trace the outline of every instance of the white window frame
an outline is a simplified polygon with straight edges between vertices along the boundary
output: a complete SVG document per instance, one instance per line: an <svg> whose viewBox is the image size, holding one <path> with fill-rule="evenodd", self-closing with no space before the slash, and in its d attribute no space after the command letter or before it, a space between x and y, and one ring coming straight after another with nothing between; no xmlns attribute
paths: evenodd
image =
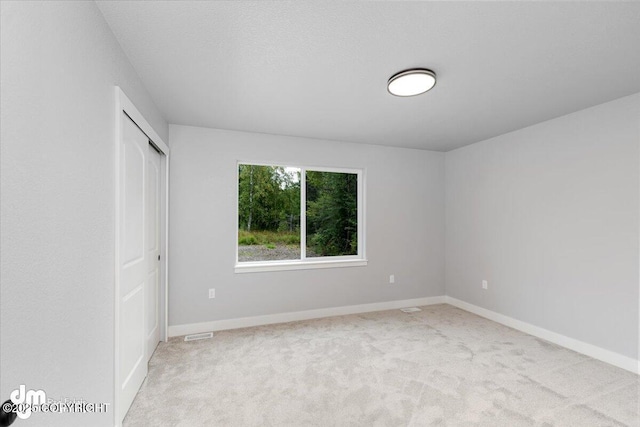
<svg viewBox="0 0 640 427"><path fill-rule="evenodd" d="M236 254L235 273L243 273L327 268L358 267L367 265L366 253L365 218L365 169L312 166L305 166L286 162L278 163L270 163L251 161L236 161L236 219L235 248ZM287 167L300 169L300 199L301 203L300 210L300 234L301 258L296 260L286 260L239 262L238 257L238 236L237 231L239 227L239 165L269 166L274 167ZM357 255L340 256L306 257L306 170L312 171L357 174L357 185L358 223L357 227L358 239L358 251Z"/></svg>

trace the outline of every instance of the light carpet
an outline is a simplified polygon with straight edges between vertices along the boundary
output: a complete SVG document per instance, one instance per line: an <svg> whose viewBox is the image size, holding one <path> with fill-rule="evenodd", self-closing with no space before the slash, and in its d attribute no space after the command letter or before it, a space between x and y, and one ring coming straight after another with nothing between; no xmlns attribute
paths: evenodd
<svg viewBox="0 0 640 427"><path fill-rule="evenodd" d="M409 314L396 310L344 316L241 329L214 333L213 339L191 342L178 338L160 344L150 362L148 376L124 421L125 426L454 426L640 426L640 379L636 375L448 305L422 306L422 311Z"/></svg>

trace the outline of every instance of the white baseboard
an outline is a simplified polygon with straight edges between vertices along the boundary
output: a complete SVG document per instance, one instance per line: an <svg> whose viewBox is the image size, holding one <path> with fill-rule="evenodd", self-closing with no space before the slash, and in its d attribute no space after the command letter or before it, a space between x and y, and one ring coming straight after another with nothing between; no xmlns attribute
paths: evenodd
<svg viewBox="0 0 640 427"><path fill-rule="evenodd" d="M512 328L561 346L631 372L640 374L640 361L548 330L510 317L466 302L449 296L430 297L347 306L318 309L303 311L256 316L180 325L169 326L168 331L169 337L173 337L212 331L228 330L249 327L328 317L396 309L414 306L423 306L446 303Z"/></svg>
<svg viewBox="0 0 640 427"><path fill-rule="evenodd" d="M446 295L445 299L446 303L504 325L550 342L607 363L640 375L640 361L569 337L533 325L501 314L457 299Z"/></svg>
<svg viewBox="0 0 640 427"><path fill-rule="evenodd" d="M296 321L343 315L371 312L395 309L414 306L424 306L445 303L445 296L438 296L413 299L366 304L318 309L294 312L222 320L198 323L169 326L168 331L169 337L180 336L204 332L226 330Z"/></svg>

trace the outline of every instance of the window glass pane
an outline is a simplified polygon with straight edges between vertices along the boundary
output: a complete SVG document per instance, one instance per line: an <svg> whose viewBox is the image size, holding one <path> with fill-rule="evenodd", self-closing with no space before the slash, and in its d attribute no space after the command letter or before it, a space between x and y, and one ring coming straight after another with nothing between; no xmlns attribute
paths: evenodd
<svg viewBox="0 0 640 427"><path fill-rule="evenodd" d="M313 171L306 171L306 253L308 257L357 255L358 251L357 219L358 215L357 174Z"/></svg>
<svg viewBox="0 0 640 427"><path fill-rule="evenodd" d="M238 246L238 261L298 260L301 256L300 241L300 169L280 166L268 166L248 165L240 164L239 169L239 175L238 211L239 215Z"/></svg>

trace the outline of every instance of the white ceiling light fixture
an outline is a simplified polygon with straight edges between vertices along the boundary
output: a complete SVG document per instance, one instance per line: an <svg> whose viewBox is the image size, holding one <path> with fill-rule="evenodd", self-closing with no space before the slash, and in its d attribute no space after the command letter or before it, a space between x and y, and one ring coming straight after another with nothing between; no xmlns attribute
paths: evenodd
<svg viewBox="0 0 640 427"><path fill-rule="evenodd" d="M436 80L436 74L432 70L418 68L420 69L411 69L402 71L392 76L388 81L387 90L393 95L401 97L406 97L418 95L427 92L435 86Z"/></svg>

